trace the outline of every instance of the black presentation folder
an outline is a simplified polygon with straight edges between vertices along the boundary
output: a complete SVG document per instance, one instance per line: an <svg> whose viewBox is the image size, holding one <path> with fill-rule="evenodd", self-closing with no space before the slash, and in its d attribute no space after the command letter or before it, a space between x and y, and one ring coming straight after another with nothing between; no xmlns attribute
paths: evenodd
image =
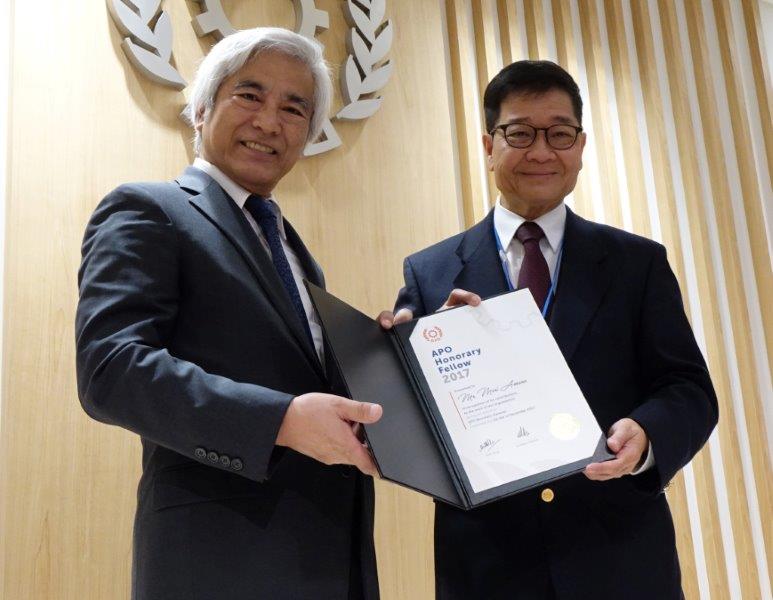
<svg viewBox="0 0 773 600"><path fill-rule="evenodd" d="M523 478L477 493L472 488L408 340L419 319L397 325L388 331L383 330L377 322L315 285L305 282L320 319L325 337L350 398L380 404L383 408L383 416L377 423L365 426L365 435L381 477L460 508L470 509L578 472L588 464L612 458L602 435L593 456L534 475Z"/></svg>

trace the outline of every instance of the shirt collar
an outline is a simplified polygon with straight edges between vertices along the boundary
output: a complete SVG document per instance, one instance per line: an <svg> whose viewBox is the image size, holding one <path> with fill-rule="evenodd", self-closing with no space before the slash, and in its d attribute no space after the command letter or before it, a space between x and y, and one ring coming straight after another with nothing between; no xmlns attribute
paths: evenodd
<svg viewBox="0 0 773 600"><path fill-rule="evenodd" d="M539 217L534 221L543 229L546 238L553 252L558 253L563 238L566 220L566 208L563 201L557 206L547 213ZM523 217L503 207L501 203L501 195L497 199L494 211L494 226L502 246L506 250L520 225L526 221Z"/></svg>
<svg viewBox="0 0 773 600"><path fill-rule="evenodd" d="M192 165L205 173L215 180L229 197L243 210L247 199L252 194L236 183L217 167L200 157L196 157ZM265 198L269 203L277 218L278 226L281 237L286 240L284 225L280 207L275 201L272 196Z"/></svg>

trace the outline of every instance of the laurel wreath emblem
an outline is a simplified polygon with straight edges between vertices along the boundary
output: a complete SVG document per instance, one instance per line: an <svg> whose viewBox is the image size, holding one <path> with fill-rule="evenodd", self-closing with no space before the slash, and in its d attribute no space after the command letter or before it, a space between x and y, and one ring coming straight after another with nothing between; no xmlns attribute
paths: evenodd
<svg viewBox="0 0 773 600"><path fill-rule="evenodd" d="M184 89L187 85L176 69L171 65L172 45L172 27L168 13L162 10L152 30L151 24L159 10L161 0L108 0L108 8L118 28L125 37L122 43L122 47L132 63L154 81L179 89Z"/></svg>
<svg viewBox="0 0 773 600"><path fill-rule="evenodd" d="M386 8L386 0L347 0L345 14L349 23L352 27L347 34L347 47L349 54L341 72L341 88L347 105L335 115L339 119L351 120L368 118L377 111L382 101L381 97L362 99L365 95L377 92L385 86L391 75L392 63L388 60L379 66L391 48L393 40L393 28L391 20L382 23Z"/></svg>
<svg viewBox="0 0 773 600"><path fill-rule="evenodd" d="M387 0L346 0L344 14L350 27L347 36L347 57L341 70L340 85L345 105L334 117L340 120L361 120L371 116L381 107L382 97L374 95L386 85L392 73L392 64L386 57L393 43L393 26L391 20L384 21ZM156 82L182 90L187 84L172 64L172 25L167 12L160 10L161 0L107 0L108 9L117 27L125 37L122 43L122 48L131 62L148 77ZM220 0L196 0L202 7L202 12L191 22L199 38L211 34L220 39L236 31L226 16ZM296 11L296 32L313 39L319 31L329 29L329 17L327 12L317 8L315 0L293 0ZM342 142L329 117L323 125L321 138L308 144L304 152L306 156L318 154L340 146Z"/></svg>

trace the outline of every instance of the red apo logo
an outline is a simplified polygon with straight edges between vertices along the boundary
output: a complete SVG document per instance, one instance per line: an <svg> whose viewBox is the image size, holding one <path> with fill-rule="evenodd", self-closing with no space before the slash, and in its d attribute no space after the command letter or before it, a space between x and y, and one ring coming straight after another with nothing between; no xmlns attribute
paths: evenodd
<svg viewBox="0 0 773 600"><path fill-rule="evenodd" d="M425 328L423 331L423 336L427 341L432 342L437 342L441 340L443 336L442 330L439 327L435 326L430 328Z"/></svg>

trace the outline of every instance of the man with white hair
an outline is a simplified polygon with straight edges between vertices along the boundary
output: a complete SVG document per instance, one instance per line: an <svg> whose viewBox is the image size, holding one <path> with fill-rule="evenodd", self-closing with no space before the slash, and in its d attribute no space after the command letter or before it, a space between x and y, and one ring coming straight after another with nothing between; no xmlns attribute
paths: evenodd
<svg viewBox="0 0 773 600"><path fill-rule="evenodd" d="M80 299L76 319L78 390L84 410L95 419L134 431L142 437L143 461L134 531L133 599L354 599L379 597L372 534L373 510L372 459L357 435L358 423L373 423L381 416L381 407L334 396L333 369L327 369L320 325L301 280L324 285L323 274L271 196L274 187L299 159L306 143L318 135L330 105L331 85L327 67L317 43L283 29L261 28L239 32L220 41L200 65L186 114L195 130L196 159L175 182L122 184L100 203L86 228L79 280Z"/></svg>

